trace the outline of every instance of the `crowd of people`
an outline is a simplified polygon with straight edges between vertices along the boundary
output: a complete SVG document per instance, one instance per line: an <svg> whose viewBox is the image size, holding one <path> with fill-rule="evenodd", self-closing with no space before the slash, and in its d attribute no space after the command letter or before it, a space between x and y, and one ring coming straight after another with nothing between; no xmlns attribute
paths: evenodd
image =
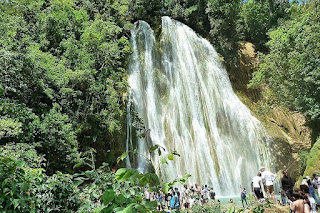
<svg viewBox="0 0 320 213"><path fill-rule="evenodd" d="M292 180L284 170L283 174L283 178L281 179L282 191L281 190L282 205L286 205L289 204L292 212L299 213L316 213L317 206L320 206L319 196L320 190L320 182L319 178L317 174L313 174L312 180L309 176L304 177L300 185L299 190L294 190Z"/></svg>
<svg viewBox="0 0 320 213"><path fill-rule="evenodd" d="M283 175L280 181L281 187L280 196L281 194L281 200L276 200L274 192L275 191L274 184L277 179L277 175L267 170L263 167L261 167L258 173L251 181L251 189L255 200L262 203L266 202L266 199L271 200L275 203L279 202L282 206L290 205L290 212L299 213L316 213L316 209L320 204L319 196L320 194L320 178L314 173L312 178L308 177L303 178L299 190L294 190L294 185L292 180L286 171L283 171ZM219 204L221 204L220 200L215 201L216 195L212 187L208 187L208 185L201 186L197 184L193 186L184 185L181 190L174 188L170 190L166 195L161 190L158 192L152 192L147 188L145 189L144 194L145 199L151 201L156 201L158 205L158 210L172 209L190 208L194 205L202 205L213 201ZM240 196L243 208L248 207L247 198L247 193L246 189L240 186L241 192ZM235 203L231 198L229 203Z"/></svg>
<svg viewBox="0 0 320 213"><path fill-rule="evenodd" d="M212 188L210 188L206 185L200 186L197 184L189 187L185 184L180 193L178 188L171 189L167 194L163 194L163 192L150 192L146 187L144 194L145 199L151 201L157 201L159 211L160 210L169 209L173 209L190 208L194 205L202 205L209 202L211 200L215 200L215 193Z"/></svg>
<svg viewBox="0 0 320 213"><path fill-rule="evenodd" d="M320 206L320 202L319 198L320 192L320 180L317 174L313 174L312 180L309 176L303 178L302 182L300 183L299 190L294 190L294 185L292 180L287 171L283 171L283 176L281 179L281 201L279 201L283 206L290 205L290 212L299 213L316 213L317 206ZM252 191L254 195L256 200L260 202L265 202L265 198L271 199L275 203L277 202L274 195L274 183L277 177L277 175L267 171L263 166L252 180L251 185Z"/></svg>

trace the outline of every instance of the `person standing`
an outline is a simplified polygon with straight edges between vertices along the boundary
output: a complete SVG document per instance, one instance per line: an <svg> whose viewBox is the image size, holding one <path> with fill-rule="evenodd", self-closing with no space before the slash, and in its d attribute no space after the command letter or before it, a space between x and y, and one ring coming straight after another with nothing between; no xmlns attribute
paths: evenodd
<svg viewBox="0 0 320 213"><path fill-rule="evenodd" d="M244 208L245 208L244 203L245 201L246 205L247 206L248 206L246 198L246 189L241 187L240 185L241 193L241 200L243 207Z"/></svg>
<svg viewBox="0 0 320 213"><path fill-rule="evenodd" d="M282 197L284 197L283 203L284 207L286 204L286 200L285 195L290 201L291 199L291 198L293 191L293 184L292 180L290 176L288 176L287 171L284 170L283 172L283 176L281 180L281 188L283 191L281 194Z"/></svg>
<svg viewBox="0 0 320 213"><path fill-rule="evenodd" d="M167 203L167 207L169 210L171 205L170 204L172 197L172 193L168 192L167 195L166 202L167 200L166 205Z"/></svg>
<svg viewBox="0 0 320 213"><path fill-rule="evenodd" d="M316 182L317 180L317 186L318 194L320 197L320 182L319 175L315 174L314 173L315 177Z"/></svg>
<svg viewBox="0 0 320 213"><path fill-rule="evenodd" d="M314 187L318 193L318 196L320 196L320 183L319 178L317 174L313 174L313 178L312 183L314 186Z"/></svg>
<svg viewBox="0 0 320 213"><path fill-rule="evenodd" d="M151 197L151 193L149 191L148 187L146 187L144 192L144 196L146 200L146 201L150 201Z"/></svg>
<svg viewBox="0 0 320 213"><path fill-rule="evenodd" d="M155 193L155 197L158 207L159 212L161 210L163 210L162 203L163 196L160 192L157 192Z"/></svg>
<svg viewBox="0 0 320 213"><path fill-rule="evenodd" d="M175 209L176 204L178 199L178 197L173 189L172 196L170 206L172 210Z"/></svg>
<svg viewBox="0 0 320 213"><path fill-rule="evenodd" d="M209 197L209 192L206 184L204 188L203 186L202 193L202 200L203 198L202 204L204 204L208 203Z"/></svg>
<svg viewBox="0 0 320 213"><path fill-rule="evenodd" d="M190 203L189 207L191 208L193 206L195 199L195 191L193 186L191 186L190 191L190 197L189 201Z"/></svg>
<svg viewBox="0 0 320 213"><path fill-rule="evenodd" d="M210 197L211 201L215 201L215 193L212 187L211 187L209 195L210 195Z"/></svg>
<svg viewBox="0 0 320 213"><path fill-rule="evenodd" d="M307 180L307 181L309 189L308 192L309 195L313 197L317 204L318 205L320 205L320 201L318 196L315 190L314 185L314 183L313 185L310 179Z"/></svg>
<svg viewBox="0 0 320 213"><path fill-rule="evenodd" d="M284 206L288 205L287 204L287 197L286 193L282 188L280 193L281 197L281 204Z"/></svg>
<svg viewBox="0 0 320 213"><path fill-rule="evenodd" d="M262 181L261 174L259 171L256 176L252 179L251 185L252 193L254 194L258 201L259 201L263 198L265 197L263 197L262 188Z"/></svg>
<svg viewBox="0 0 320 213"><path fill-rule="evenodd" d="M197 184L195 184L195 190L198 195L201 195L201 189L199 185Z"/></svg>
<svg viewBox="0 0 320 213"><path fill-rule="evenodd" d="M185 209L186 207L186 209L190 207L190 189L186 186L188 185L184 185L184 188L182 190L182 202Z"/></svg>
<svg viewBox="0 0 320 213"><path fill-rule="evenodd" d="M267 197L272 199L274 202L275 204L274 190L274 182L277 176L278 175L271 173L273 172L268 171L263 167L262 166L260 170L261 174L262 180L266 194Z"/></svg>
<svg viewBox="0 0 320 213"><path fill-rule="evenodd" d="M180 208L181 195L179 189L176 187L175 189L176 195L178 198L178 205Z"/></svg>

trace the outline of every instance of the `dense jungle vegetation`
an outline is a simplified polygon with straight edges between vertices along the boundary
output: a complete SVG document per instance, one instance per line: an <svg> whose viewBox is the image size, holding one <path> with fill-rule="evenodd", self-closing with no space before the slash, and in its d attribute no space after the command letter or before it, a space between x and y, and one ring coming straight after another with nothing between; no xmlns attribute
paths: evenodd
<svg viewBox="0 0 320 213"><path fill-rule="evenodd" d="M122 161L128 153L122 154L125 142L125 125L128 87L127 80L127 67L131 50L129 40L131 27L135 21L141 19L151 23L154 29L159 28L161 16L167 15L186 24L205 37L215 46L230 73L237 72L239 41L248 41L253 43L259 52L260 67L254 73L249 86L262 88L266 91L270 104L278 104L293 110L301 112L306 116L314 133L319 134L320 110L320 3L316 0L294 1L280 0L71 0L0 0L0 178L0 208L2 212L110 212L114 210L126 212L138 211L145 212L151 211L154 203L141 203L142 194L136 181L142 186L163 184L162 190L167 190L176 182L184 182L189 176L182 177L170 183L162 183L154 173L140 174L134 169L120 169L116 174L110 170L124 167ZM319 145L314 138L313 156L320 156ZM151 147L152 151L159 151L162 147ZM175 153L173 149L173 154L166 157L171 161Z"/></svg>

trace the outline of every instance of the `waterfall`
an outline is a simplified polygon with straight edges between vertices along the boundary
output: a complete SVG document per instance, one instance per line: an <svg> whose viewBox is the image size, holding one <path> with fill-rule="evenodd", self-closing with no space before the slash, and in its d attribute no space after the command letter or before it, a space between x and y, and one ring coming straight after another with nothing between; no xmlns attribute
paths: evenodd
<svg viewBox="0 0 320 213"><path fill-rule="evenodd" d="M239 195L239 185L250 187L251 179L257 173L260 166L268 166L270 161L267 152L268 137L260 122L251 114L249 109L244 105L234 93L226 71L221 62L217 53L209 42L195 33L192 29L185 25L168 17L163 17L160 41L155 38L154 33L150 26L145 21L138 21L132 31L131 42L133 50L129 67L130 100L149 131L145 138L138 138L137 145L139 154L137 168L142 172L146 172L149 163L146 158L149 154L147 147L157 144L167 149L160 157L157 153L153 153L151 159L154 168L160 168L156 172L160 174L163 180L169 181L186 174L192 174L189 184L207 184L213 187L218 196L232 196ZM160 159L174 149L182 156L175 157L173 161L168 160L168 164L160 165Z"/></svg>

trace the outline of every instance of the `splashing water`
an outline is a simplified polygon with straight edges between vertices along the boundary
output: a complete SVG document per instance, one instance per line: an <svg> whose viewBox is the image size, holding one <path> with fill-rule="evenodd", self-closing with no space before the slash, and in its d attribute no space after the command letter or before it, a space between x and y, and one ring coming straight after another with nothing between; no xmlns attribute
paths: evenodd
<svg viewBox="0 0 320 213"><path fill-rule="evenodd" d="M147 147L157 144L165 148L167 152L175 150L181 155L172 161L168 160L168 165L160 165L160 160L166 153L160 156L156 153L152 154L152 164L158 174L166 181L170 181L187 173L193 176L188 180L192 184L207 184L213 187L217 194L221 196L233 196L239 194L239 186L241 185L249 188L252 178L257 172L261 165L268 166L270 161L267 150L268 138L260 122L251 114L249 110L239 99L233 91L226 71L212 45L206 40L197 35L192 29L185 25L168 17L162 17L162 31L160 41L158 43L151 28L145 21L138 21L132 31L131 43L133 48L129 71L130 99L139 115L144 121L146 128L150 130L146 138L139 138L137 143L139 155L137 161L139 171L144 172L148 169L148 162L144 156L149 156ZM132 133L128 135L127 143L131 142ZM130 165L128 159L126 164Z"/></svg>

